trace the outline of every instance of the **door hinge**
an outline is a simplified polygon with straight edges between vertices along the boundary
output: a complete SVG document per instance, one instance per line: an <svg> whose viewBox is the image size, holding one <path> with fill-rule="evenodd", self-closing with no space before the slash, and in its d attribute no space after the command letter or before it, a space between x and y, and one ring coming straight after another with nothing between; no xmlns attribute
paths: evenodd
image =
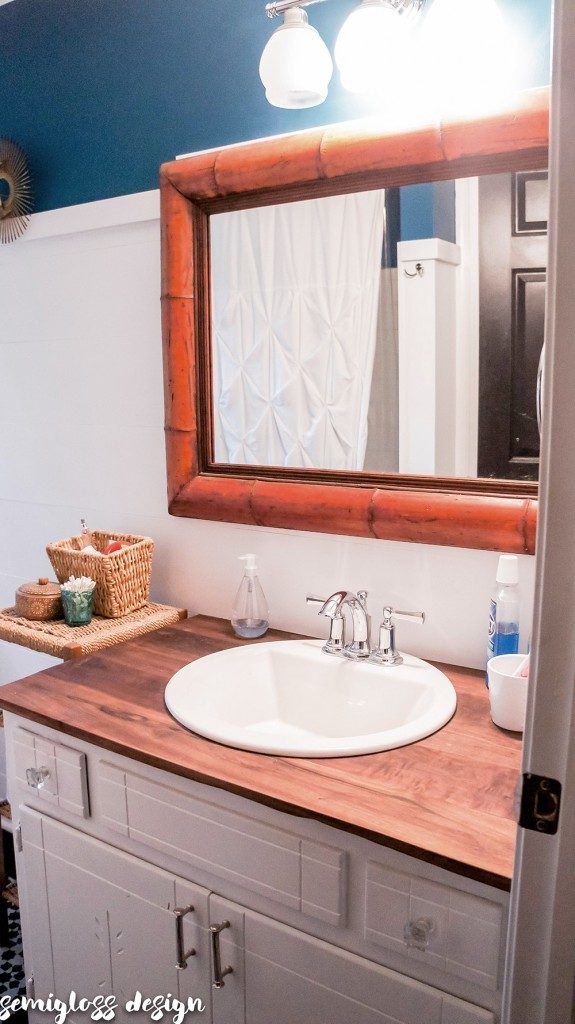
<svg viewBox="0 0 575 1024"><path fill-rule="evenodd" d="M561 797L561 784L558 780L529 773L524 773L520 808L519 825L524 828L551 835L556 834L558 827Z"/></svg>
<svg viewBox="0 0 575 1024"><path fill-rule="evenodd" d="M23 848L21 824L18 824L14 830L14 843L15 847L18 852L22 852Z"/></svg>
<svg viewBox="0 0 575 1024"><path fill-rule="evenodd" d="M26 984L25 989L27 998L32 1000L35 999L35 986L34 979L33 975L26 979Z"/></svg>

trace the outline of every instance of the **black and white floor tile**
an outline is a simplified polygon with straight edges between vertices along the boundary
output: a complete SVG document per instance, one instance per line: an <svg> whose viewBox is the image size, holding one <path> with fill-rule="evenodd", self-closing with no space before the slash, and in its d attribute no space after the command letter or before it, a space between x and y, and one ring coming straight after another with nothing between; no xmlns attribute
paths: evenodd
<svg viewBox="0 0 575 1024"><path fill-rule="evenodd" d="M8 906L9 924L9 947L0 947L0 991L1 995L21 996L25 994L25 981L22 948L22 943L19 912L16 907Z"/></svg>

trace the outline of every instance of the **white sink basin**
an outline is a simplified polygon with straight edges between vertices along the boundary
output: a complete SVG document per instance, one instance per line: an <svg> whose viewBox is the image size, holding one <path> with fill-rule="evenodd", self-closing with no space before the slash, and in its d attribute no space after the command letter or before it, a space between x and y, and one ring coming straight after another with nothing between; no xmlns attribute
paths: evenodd
<svg viewBox="0 0 575 1024"><path fill-rule="evenodd" d="M321 651L322 641L300 640L255 644L212 654L183 667L169 681L164 696L169 713L188 729L223 744L237 748L271 754L304 757L334 757L369 753L404 746L434 733L449 721L457 707L454 687L443 673L424 661L405 655L403 664L389 668L328 655Z"/></svg>

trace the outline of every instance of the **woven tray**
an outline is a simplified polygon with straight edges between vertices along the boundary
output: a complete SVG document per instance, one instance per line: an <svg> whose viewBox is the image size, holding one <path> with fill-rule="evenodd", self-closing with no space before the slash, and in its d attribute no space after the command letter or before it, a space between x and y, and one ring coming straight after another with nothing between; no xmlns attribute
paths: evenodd
<svg viewBox="0 0 575 1024"><path fill-rule="evenodd" d="M62 619L48 622L31 621L16 615L14 607L0 610L0 639L66 660L86 655L136 637L187 617L187 611L165 605L150 603L137 610L115 619L94 616L87 626L68 627Z"/></svg>

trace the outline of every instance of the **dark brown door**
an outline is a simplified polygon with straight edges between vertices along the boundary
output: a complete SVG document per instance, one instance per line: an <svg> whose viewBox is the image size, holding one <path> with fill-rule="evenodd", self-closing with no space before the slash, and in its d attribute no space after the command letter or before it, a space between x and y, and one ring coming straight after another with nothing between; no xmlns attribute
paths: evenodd
<svg viewBox="0 0 575 1024"><path fill-rule="evenodd" d="M536 388L537 372L544 334L545 292L547 253L548 171L483 176L479 181L480 331L478 476L483 477L537 481L539 468L539 438L536 410Z"/></svg>

